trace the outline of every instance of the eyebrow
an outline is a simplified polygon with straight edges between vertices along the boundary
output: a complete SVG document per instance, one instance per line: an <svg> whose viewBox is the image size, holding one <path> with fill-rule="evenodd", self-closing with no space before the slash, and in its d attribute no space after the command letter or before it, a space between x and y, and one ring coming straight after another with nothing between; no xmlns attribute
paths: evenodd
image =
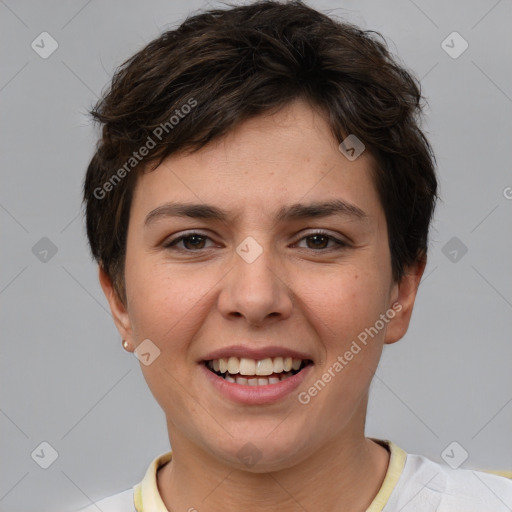
<svg viewBox="0 0 512 512"><path fill-rule="evenodd" d="M356 205L338 199L323 202L314 202L307 204L298 203L283 207L278 210L276 214L276 221L280 222L306 219L309 218L321 218L336 215L361 220L368 220L368 215ZM146 216L144 224L147 227L159 218L174 217L187 217L196 219L213 220L217 220L225 222L229 221L230 216L228 212L215 206L206 204L182 203L166 203L159 206L153 210Z"/></svg>

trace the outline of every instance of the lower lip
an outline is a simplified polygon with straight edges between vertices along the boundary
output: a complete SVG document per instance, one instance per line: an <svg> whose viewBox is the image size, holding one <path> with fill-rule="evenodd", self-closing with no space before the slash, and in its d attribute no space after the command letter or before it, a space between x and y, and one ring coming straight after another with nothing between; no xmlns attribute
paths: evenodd
<svg viewBox="0 0 512 512"><path fill-rule="evenodd" d="M278 383L258 386L251 386L228 382L224 378L220 377L208 369L205 365L201 363L202 370L211 383L222 395L235 402L242 404L260 405L273 403L283 398L291 393L301 384L308 374L313 365L309 364L296 374L289 377Z"/></svg>

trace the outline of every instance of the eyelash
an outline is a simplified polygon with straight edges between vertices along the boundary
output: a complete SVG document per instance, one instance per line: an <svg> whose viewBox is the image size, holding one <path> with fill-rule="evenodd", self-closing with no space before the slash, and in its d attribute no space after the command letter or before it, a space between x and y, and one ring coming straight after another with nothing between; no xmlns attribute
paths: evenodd
<svg viewBox="0 0 512 512"><path fill-rule="evenodd" d="M322 230L317 230L299 239L299 242L308 238L320 235L327 238L335 243L337 247L331 248L310 249L306 248L306 250L310 250L314 252L329 252L335 250L341 250L349 246L348 244L334 237L328 233ZM208 236L197 232L190 232L171 240L164 244L164 248L171 249L184 240L196 236L205 239L211 239ZM199 252L207 249L190 250L192 249L177 248L176 250L183 252L188 252L190 253Z"/></svg>

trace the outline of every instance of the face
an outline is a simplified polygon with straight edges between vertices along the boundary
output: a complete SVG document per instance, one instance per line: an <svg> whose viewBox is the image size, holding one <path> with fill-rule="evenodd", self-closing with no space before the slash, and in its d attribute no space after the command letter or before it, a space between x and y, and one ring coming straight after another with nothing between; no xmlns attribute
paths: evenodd
<svg viewBox="0 0 512 512"><path fill-rule="evenodd" d="M386 220L370 173L372 161L368 151L351 162L342 154L323 117L302 102L296 102L274 115L251 119L219 141L194 154L173 155L153 171L139 176L131 207L125 267L126 307L117 300L106 275L99 274L121 335L135 348L145 339L150 361L159 349L160 353L150 364L140 364L149 387L166 415L173 452L186 445L223 463L240 468L243 453L259 458L252 472L291 467L318 451L363 435L368 390L384 344L396 341L406 332L422 268L414 269L399 283L393 283ZM200 206L178 210L176 203ZM324 208L328 201L337 208Z"/></svg>

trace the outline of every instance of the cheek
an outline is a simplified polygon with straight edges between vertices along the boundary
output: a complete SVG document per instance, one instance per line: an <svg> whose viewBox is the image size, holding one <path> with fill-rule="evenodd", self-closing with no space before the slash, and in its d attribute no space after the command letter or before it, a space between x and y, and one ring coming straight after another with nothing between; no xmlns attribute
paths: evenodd
<svg viewBox="0 0 512 512"><path fill-rule="evenodd" d="M194 316L194 308L209 289L207 282L193 279L185 272L176 273L164 264L159 264L145 267L142 265L132 266L130 271L126 272L126 280L130 287L130 317L132 328L139 338L143 337L158 340L165 343L174 338L173 333L181 332L188 319Z"/></svg>
<svg viewBox="0 0 512 512"><path fill-rule="evenodd" d="M164 410L186 410L191 408L186 399L187 394L183 392L183 384L187 378L190 360L188 350L190 340L194 337L202 309L200 304L204 291L199 282L181 271L179 276L172 273L168 266L158 264L147 268L143 271L142 266L130 275L132 287L130 319L137 344L145 339L149 339L161 350L158 357L150 366L140 365L143 375L154 397Z"/></svg>
<svg viewBox="0 0 512 512"><path fill-rule="evenodd" d="M323 340L332 344L342 346L353 339L368 326L373 325L381 313L385 303L385 292L381 276L375 270L369 271L360 268L350 267L345 267L321 276L317 275L306 278L297 284L299 290L308 290L300 294L305 305L315 315L310 315L310 320L315 322L317 331L323 334Z"/></svg>

